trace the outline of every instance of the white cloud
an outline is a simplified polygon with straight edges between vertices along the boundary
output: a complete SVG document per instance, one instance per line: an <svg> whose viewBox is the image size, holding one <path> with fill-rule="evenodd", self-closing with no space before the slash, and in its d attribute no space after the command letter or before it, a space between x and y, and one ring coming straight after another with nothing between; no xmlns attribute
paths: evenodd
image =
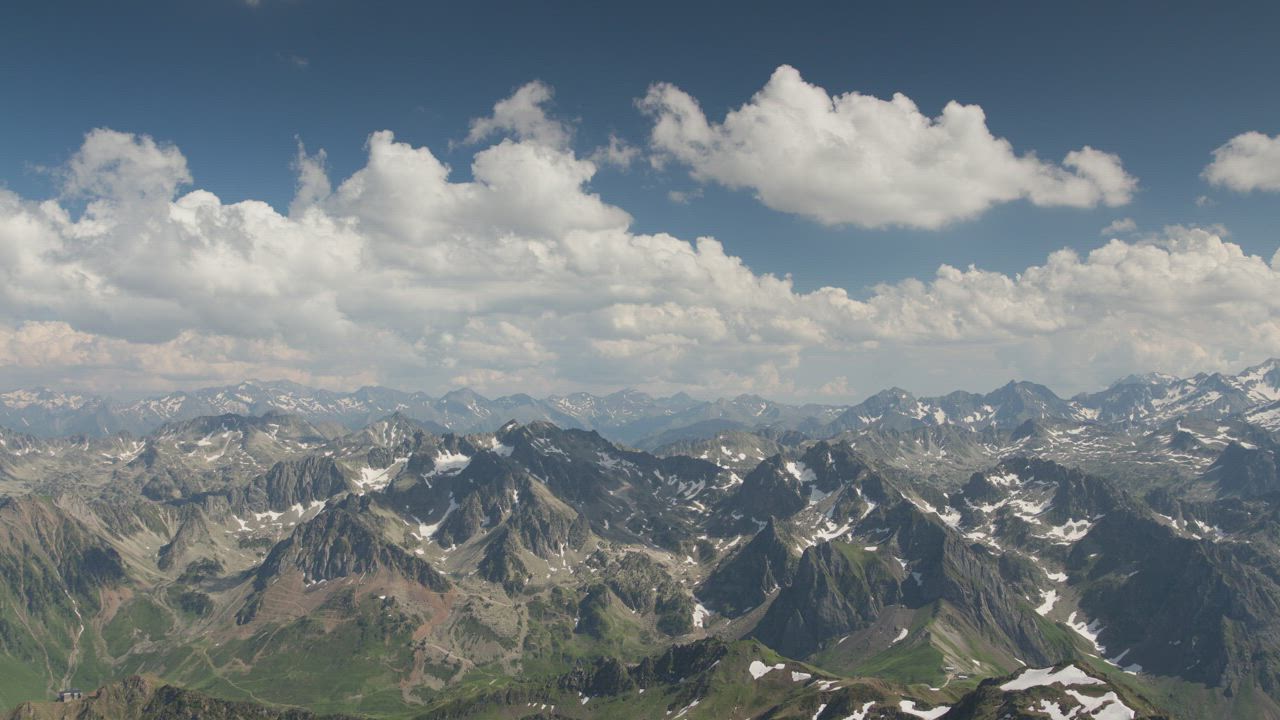
<svg viewBox="0 0 1280 720"><path fill-rule="evenodd" d="M313 155L308 155L302 142L298 139L298 151L293 167L297 175L297 182L295 190L295 197L290 207L290 215L295 216L327 198L332 192L325 165L328 154L322 149Z"/></svg>
<svg viewBox="0 0 1280 720"><path fill-rule="evenodd" d="M1280 191L1280 136L1270 137L1258 132L1246 132L1235 137L1213 151L1214 161L1204 169L1202 176L1211 184L1240 192L1261 191Z"/></svg>
<svg viewBox="0 0 1280 720"><path fill-rule="evenodd" d="M490 116L473 119L466 142L474 144L500 133L510 133L522 140L531 140L555 148L563 148L567 146L572 135L570 128L562 122L549 118L543 106L551 101L554 93L551 87L539 81L533 81L517 89L513 95L496 103Z"/></svg>
<svg viewBox="0 0 1280 720"><path fill-rule="evenodd" d="M1137 228L1136 222L1132 218L1126 217L1125 218L1114 220L1102 229L1099 234L1105 237L1113 237L1120 234L1125 234L1134 232Z"/></svg>
<svg viewBox="0 0 1280 720"><path fill-rule="evenodd" d="M685 191L672 190L667 192L667 197L673 203L681 205L689 205L695 199L702 197L702 191L699 187L694 189Z"/></svg>
<svg viewBox="0 0 1280 720"><path fill-rule="evenodd" d="M149 135L137 136L105 129L97 129L87 134L81 147L65 167L64 190L68 195L86 196L114 201L157 200L165 203L172 198L177 188L191 182L185 158L175 146L156 143Z"/></svg>
<svg viewBox="0 0 1280 720"><path fill-rule="evenodd" d="M1008 375L1049 381L1063 388L1084 388L1137 369L1187 373L1203 369L1226 369L1280 352L1280 263L1245 254L1240 247L1205 229L1169 228L1160 240L1128 243L1116 239L1082 257L1070 249L1054 252L1043 266L1031 267L1013 277L971 268L964 270L943 266L931 283L908 282L879 288L871 302L877 309L877 324L911 345L927 347L950 339L954 343L983 346L977 354L1008 367Z"/></svg>
<svg viewBox="0 0 1280 720"><path fill-rule="evenodd" d="M1010 142L990 134L982 107L950 102L936 119L922 114L910 97L897 93L890 101L856 93L831 96L824 89L805 82L794 68L783 65L776 70L766 85L748 103L728 113L721 123L709 122L695 99L672 84L654 84L639 106L654 119L651 141L659 166L668 158L689 166L694 179L753 190L761 202L776 210L802 215L825 224L854 224L867 227L905 226L931 229L976 216L995 205L1025 198L1037 205L1083 207L1127 205L1137 185L1116 156L1087 146L1068 153L1060 165L1046 162L1031 154L1016 155Z"/></svg>
<svg viewBox="0 0 1280 720"><path fill-rule="evenodd" d="M314 370L311 356L277 341L251 340L186 332L162 343L132 343L126 340L82 332L61 321L26 321L15 327L0 324L0 362L10 383L47 384L64 379L74 385L101 388L187 389L194 383L235 383L249 377L273 377L326 387L345 388L375 381L376 374L369 372L333 377Z"/></svg>
<svg viewBox="0 0 1280 720"><path fill-rule="evenodd" d="M589 159L599 165L610 165L624 170L629 169L634 162L640 158L640 150L611 132L608 144L600 147L593 151Z"/></svg>
<svg viewBox="0 0 1280 720"><path fill-rule="evenodd" d="M1044 380L1063 390L1091 387L1133 370L1187 371L1228 367L1280 352L1280 261L1250 256L1212 230L1172 228L1155 240L1111 241L1086 255L1064 250L1015 275L942 266L933 278L882 285L859 299L836 287L798 293L789 279L755 273L716 239L634 233L629 215L589 190L597 165L538 134L500 141L473 154L470 181L458 181L430 150L398 141L387 131L371 134L365 167L331 186L322 155L299 148L297 197L286 216L260 201L226 203L207 191L178 192L190 179L182 153L143 136L94 130L68 165L65 194L89 201L78 215L58 200L30 200L0 189L0 385L42 383L154 389L280 376L335 387L377 383L439 391L464 383L488 392L606 390L629 385L649 390L807 397L846 393L852 377L860 390L896 384L923 391L992 387L1013 376Z"/></svg>

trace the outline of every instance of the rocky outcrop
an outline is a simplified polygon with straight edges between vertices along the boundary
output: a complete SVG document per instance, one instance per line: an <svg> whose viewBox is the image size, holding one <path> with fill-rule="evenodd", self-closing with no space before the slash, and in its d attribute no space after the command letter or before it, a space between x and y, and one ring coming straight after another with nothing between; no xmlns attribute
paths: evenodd
<svg viewBox="0 0 1280 720"><path fill-rule="evenodd" d="M620 558L609 563L604 572L607 585L626 606L637 613L656 615L658 628L667 634L676 635L688 632L692 627L693 600L685 589L672 578L666 569L641 552L628 552Z"/></svg>
<svg viewBox="0 0 1280 720"><path fill-rule="evenodd" d="M243 501L250 509L284 511L297 504L305 506L317 501L323 501L339 493L352 490L351 484L343 471L332 458L321 455L313 455L297 460L283 461L276 464L265 474L254 479L242 494Z"/></svg>
<svg viewBox="0 0 1280 720"><path fill-rule="evenodd" d="M483 556L477 568L481 578L501 585L509 595L517 593L523 589L532 576L527 566L520 557L521 546L509 528L502 528L495 533L495 537L486 545Z"/></svg>
<svg viewBox="0 0 1280 720"><path fill-rule="evenodd" d="M800 657L810 654L830 638L838 638L873 621L886 606L902 602L902 589L892 570L877 556L844 543L824 543L806 549L799 562L793 582L781 592L755 630L755 637L784 654Z"/></svg>
<svg viewBox="0 0 1280 720"><path fill-rule="evenodd" d="M343 502L329 507L311 520L298 526L289 537L275 545L254 574L253 593L236 618L239 623L249 622L256 614L260 598L273 579L290 570L300 571L307 583L381 571L390 572L433 591L443 593L450 589L451 583L427 562L411 554L400 545L386 541L369 516L370 498L351 496Z"/></svg>
<svg viewBox="0 0 1280 720"><path fill-rule="evenodd" d="M1228 445L1204 474L1203 479L1214 484L1219 497L1255 498L1280 493L1280 467L1273 449L1252 446L1247 448L1235 442Z"/></svg>
<svg viewBox="0 0 1280 720"><path fill-rule="evenodd" d="M211 532L206 516L197 504L183 505L180 511L180 524L169 542L160 548L157 557L157 565L162 570L168 570L180 564L185 564L193 558L208 551L212 544Z"/></svg>
<svg viewBox="0 0 1280 720"><path fill-rule="evenodd" d="M731 510L749 518L764 520L771 517L788 517L806 506L808 494L803 488L800 480L786 468L786 462L782 456L774 456L761 463L745 477L742 484L730 502Z"/></svg>
<svg viewBox="0 0 1280 720"><path fill-rule="evenodd" d="M1101 628L1099 638L1111 658L1124 653L1124 662L1140 664L1147 671L1237 690L1255 684L1270 696L1280 693L1280 629L1274 619L1280 616L1280 562L1271 553L1247 543L1220 543L1184 536L1154 518L1135 513L1114 513L1100 520L1067 558L1072 577L1079 576L1083 592L1080 605L1084 613Z"/></svg>
<svg viewBox="0 0 1280 720"><path fill-rule="evenodd" d="M711 573L698 590L698 597L724 615L733 618L759 605L776 589L791 584L798 559L793 550L795 542L785 537L774 520L770 519L765 526L744 546L719 564Z"/></svg>

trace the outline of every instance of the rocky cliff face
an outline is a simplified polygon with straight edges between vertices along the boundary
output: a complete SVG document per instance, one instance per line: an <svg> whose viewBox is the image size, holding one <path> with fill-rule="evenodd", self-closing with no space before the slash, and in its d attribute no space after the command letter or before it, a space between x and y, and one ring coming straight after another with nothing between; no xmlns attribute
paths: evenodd
<svg viewBox="0 0 1280 720"><path fill-rule="evenodd" d="M328 508L313 519L298 526L286 539L275 545L254 574L253 593L237 615L238 622L247 623L255 617L262 595L275 578L288 571L299 571L305 584L385 571L438 593L448 592L452 584L428 563L412 554L399 545L388 541L366 512L372 498L349 496L346 500Z"/></svg>
<svg viewBox="0 0 1280 720"><path fill-rule="evenodd" d="M1223 543L1186 536L1156 518L1135 513L1115 513L1099 521L1086 538L1073 549L1068 564L1072 575L1082 578L1081 609L1096 626L1098 643L1120 664L1140 666L1144 671L1182 677L1195 682L1238 689L1255 683L1270 694L1280 690L1280 576L1280 564L1273 555L1251 544Z"/></svg>
<svg viewBox="0 0 1280 720"><path fill-rule="evenodd" d="M1255 498L1280 493L1280 468L1274 448L1253 446L1247 447L1233 442L1227 446L1204 474L1203 480L1213 484L1219 497Z"/></svg>
<svg viewBox="0 0 1280 720"><path fill-rule="evenodd" d="M763 528L745 545L716 566L698 590L699 597L726 616L735 617L761 604L777 589L792 584L798 559L794 550L796 541L786 536L772 517Z"/></svg>
<svg viewBox="0 0 1280 720"><path fill-rule="evenodd" d="M498 531L485 547L484 554L478 566L479 575L486 580L499 584L509 594L514 594L523 589L532 576L527 566L521 558L521 545L508 527Z"/></svg>
<svg viewBox="0 0 1280 720"><path fill-rule="evenodd" d="M351 490L353 486L343 469L330 457L312 455L298 460L284 461L275 464L267 473L254 479L243 491L240 498L245 506L256 511L270 510L283 511L297 505L307 506L315 502L322 502L339 493Z"/></svg>
<svg viewBox="0 0 1280 720"><path fill-rule="evenodd" d="M793 581L779 595L755 630L755 637L786 655L806 657L832 638L839 638L870 623L885 607L902 601L902 587L893 570L879 557L842 542L832 542L808 548L801 557Z"/></svg>

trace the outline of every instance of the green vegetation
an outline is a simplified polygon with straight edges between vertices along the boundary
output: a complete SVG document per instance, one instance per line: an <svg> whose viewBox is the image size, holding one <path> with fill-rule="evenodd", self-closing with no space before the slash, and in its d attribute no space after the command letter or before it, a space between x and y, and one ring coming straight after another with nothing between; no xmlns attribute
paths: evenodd
<svg viewBox="0 0 1280 720"><path fill-rule="evenodd" d="M22 701L34 698L47 698L49 694L49 679L41 667L35 664L18 658L7 656L0 656L0 706L10 708Z"/></svg>
<svg viewBox="0 0 1280 720"><path fill-rule="evenodd" d="M398 684L414 670L414 656L411 630L415 621L398 613L383 610L380 602L370 599L355 605L348 596L339 597L319 613L320 620L305 616L279 626L265 626L244 641L234 640L212 646L198 644L186 659L168 658L165 662L177 668L170 677L182 684L224 697L246 699L287 707L306 707L319 712L350 712L373 716L405 716L406 705ZM330 626L326 620L339 618L348 611L351 616Z"/></svg>
<svg viewBox="0 0 1280 720"><path fill-rule="evenodd" d="M103 629L102 635L109 653L115 657L122 657L130 652L139 642L158 641L163 639L173 627L173 619L166 610L145 596L140 596L119 609L113 618Z"/></svg>
<svg viewBox="0 0 1280 720"><path fill-rule="evenodd" d="M934 686L942 683L945 679L943 668L945 661L943 653L927 642L922 641L898 646L894 646L880 653L858 666L858 673L865 676L880 677L906 684L924 684Z"/></svg>

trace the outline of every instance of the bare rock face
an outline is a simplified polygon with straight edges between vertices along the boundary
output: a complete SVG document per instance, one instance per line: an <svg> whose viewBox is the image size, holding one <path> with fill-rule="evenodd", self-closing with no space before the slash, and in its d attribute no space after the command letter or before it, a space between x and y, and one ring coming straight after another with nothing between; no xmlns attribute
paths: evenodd
<svg viewBox="0 0 1280 720"><path fill-rule="evenodd" d="M774 590L792 583L798 559L794 552L795 540L785 537L773 518L744 546L718 565L698 590L699 597L725 615L735 617L761 604Z"/></svg>
<svg viewBox="0 0 1280 720"><path fill-rule="evenodd" d="M307 506L316 501L323 501L335 495L353 488L344 470L330 457L311 455L299 460L283 461L276 464L265 474L253 480L243 493L243 502L247 507L257 510L284 511L295 505Z"/></svg>
<svg viewBox="0 0 1280 720"><path fill-rule="evenodd" d="M399 545L387 541L367 513L370 498L350 496L345 501L329 507L314 518L296 527L289 537L274 546L254 575L253 592L237 615L237 622L246 623L255 617L263 593L274 579L287 570L301 571L305 582L326 581L385 570L438 593L447 592L451 586L449 580L425 561L415 556Z"/></svg>

